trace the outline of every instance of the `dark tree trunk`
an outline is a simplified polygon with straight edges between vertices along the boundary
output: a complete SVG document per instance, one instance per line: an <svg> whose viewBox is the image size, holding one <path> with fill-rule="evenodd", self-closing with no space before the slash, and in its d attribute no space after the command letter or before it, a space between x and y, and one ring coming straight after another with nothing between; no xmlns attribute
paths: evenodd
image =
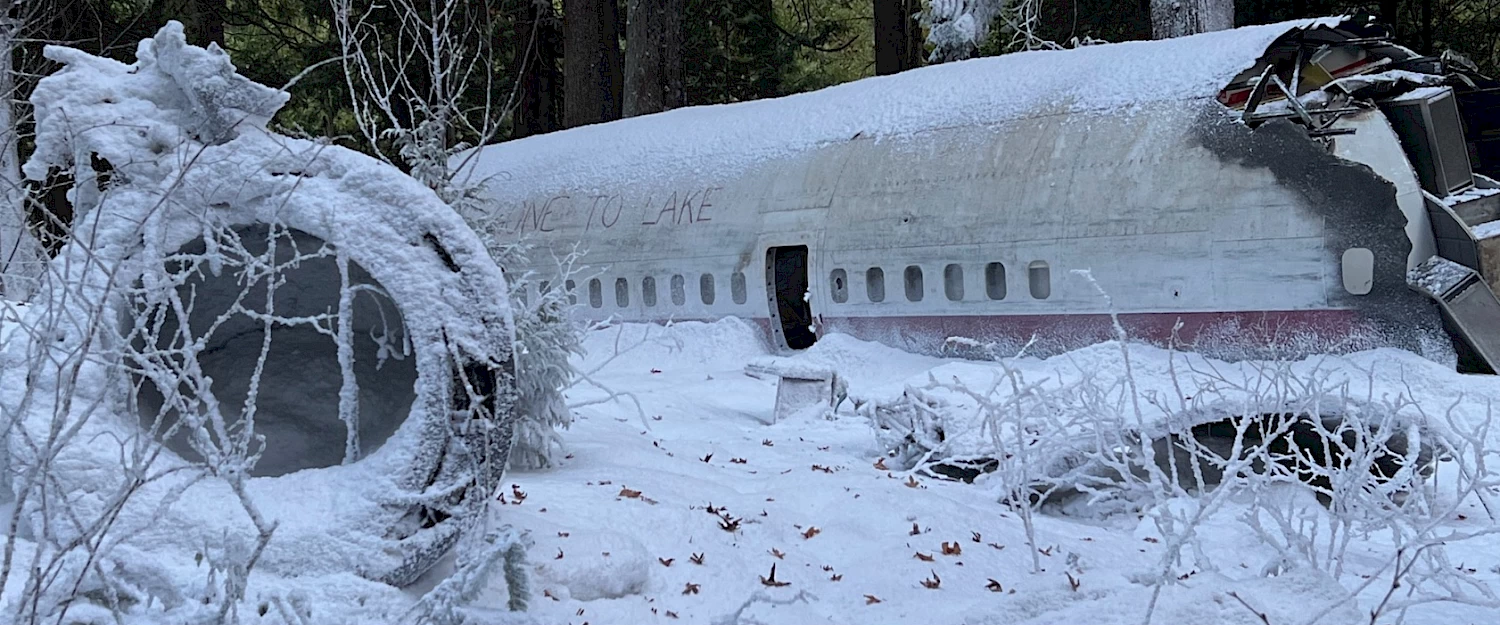
<svg viewBox="0 0 1500 625"><path fill-rule="evenodd" d="M750 87L754 98L776 97L781 94L781 79L785 68L783 63L789 59L778 54L781 45L780 34L775 21L775 0L755 0L751 5L749 18L743 22L745 31L742 45L748 56L762 60L751 74Z"/></svg>
<svg viewBox="0 0 1500 625"><path fill-rule="evenodd" d="M618 6L615 0L564 0L564 126L572 127L618 119L621 113L622 78Z"/></svg>
<svg viewBox="0 0 1500 625"><path fill-rule="evenodd" d="M909 20L903 14L906 8L906 0L873 0L873 16L875 71L876 75L885 75L894 74L907 69L909 36L906 26Z"/></svg>
<svg viewBox="0 0 1500 625"><path fill-rule="evenodd" d="M920 9L920 0L873 0L875 65L876 75L889 75L919 66L923 55L923 39L920 25L914 17Z"/></svg>
<svg viewBox="0 0 1500 625"><path fill-rule="evenodd" d="M1420 52L1428 54L1436 54L1434 31L1434 0L1421 0L1420 11L1420 35L1419 40Z"/></svg>
<svg viewBox="0 0 1500 625"><path fill-rule="evenodd" d="M559 88L557 19L551 4L523 0L519 14L513 22L514 67L519 81L518 99L512 117L512 139L551 132L560 128L561 118L557 97Z"/></svg>
<svg viewBox="0 0 1500 625"><path fill-rule="evenodd" d="M151 4L145 18L133 25L135 29L141 29L139 35L145 37L153 36L157 29L168 20L176 20L183 23L185 36L188 42L193 45L206 47L210 42L224 45L224 20L227 13L227 0L158 0Z"/></svg>
<svg viewBox="0 0 1500 625"><path fill-rule="evenodd" d="M1151 20L1154 39L1164 39L1233 28L1234 10L1233 0L1151 0Z"/></svg>
<svg viewBox="0 0 1500 625"><path fill-rule="evenodd" d="M922 9L922 0L905 0L904 22L907 33L906 54L906 66L902 69L911 69L921 66L925 57L925 37L920 22L920 13Z"/></svg>
<svg viewBox="0 0 1500 625"><path fill-rule="evenodd" d="M683 17L686 9L684 0L630 0L627 27L625 62L625 94L622 113L626 117L649 114L679 107L685 105L683 45Z"/></svg>
<svg viewBox="0 0 1500 625"><path fill-rule="evenodd" d="M205 46L209 43L217 43L221 46L225 46L225 33L224 29L225 17L228 11L227 0L192 0L192 16L196 24L195 32L187 32L189 41L196 45Z"/></svg>

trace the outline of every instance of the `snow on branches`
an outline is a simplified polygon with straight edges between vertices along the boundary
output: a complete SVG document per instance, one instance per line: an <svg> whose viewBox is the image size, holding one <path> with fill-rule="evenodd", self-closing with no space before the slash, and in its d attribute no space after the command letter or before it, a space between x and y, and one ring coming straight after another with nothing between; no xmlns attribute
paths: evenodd
<svg viewBox="0 0 1500 625"><path fill-rule="evenodd" d="M934 47L930 57L931 62L944 62L970 58L987 38L991 26L1004 9L1014 0L932 0L922 19L929 27L928 42Z"/></svg>

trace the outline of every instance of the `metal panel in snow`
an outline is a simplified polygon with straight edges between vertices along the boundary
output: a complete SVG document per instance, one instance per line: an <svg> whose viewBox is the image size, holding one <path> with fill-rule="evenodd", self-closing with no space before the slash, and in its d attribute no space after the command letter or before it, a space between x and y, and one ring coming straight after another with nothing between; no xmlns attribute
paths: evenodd
<svg viewBox="0 0 1500 625"><path fill-rule="evenodd" d="M1436 256L1410 272L1408 280L1412 287L1434 299L1454 323L1462 337L1486 362L1492 370L1500 371L1500 303L1500 301L1478 273L1472 269Z"/></svg>
<svg viewBox="0 0 1500 625"><path fill-rule="evenodd" d="M1397 133L1421 180L1423 187L1438 196L1445 196L1474 185L1461 122L1452 90L1445 87L1428 87L1379 104Z"/></svg>

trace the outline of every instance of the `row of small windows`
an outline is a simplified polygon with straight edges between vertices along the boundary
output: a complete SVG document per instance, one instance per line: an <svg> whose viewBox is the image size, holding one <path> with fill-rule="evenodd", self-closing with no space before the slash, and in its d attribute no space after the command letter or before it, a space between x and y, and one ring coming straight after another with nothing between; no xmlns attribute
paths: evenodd
<svg viewBox="0 0 1500 625"><path fill-rule="evenodd" d="M1046 261L1033 261L1026 267L1030 295L1035 299L1048 299L1051 294L1050 267ZM984 266L985 296L990 300L1004 300L1008 294L1005 265L999 262L991 262ZM959 264L947 264L943 270L944 295L951 301L965 301L964 267ZM923 300L925 293L924 273L921 266L909 265L903 270L902 279L904 294L907 301L918 302ZM871 267L865 271L866 300L873 303L885 302L886 297L885 271L879 267ZM848 275L844 268L832 270L830 278L834 303L847 303L849 299Z"/></svg>
<svg viewBox="0 0 1500 625"><path fill-rule="evenodd" d="M658 303L658 290L656 277L647 276L640 279L641 303L647 307L656 307ZM670 278L668 287L671 304L675 306L683 306L686 302L686 279L682 274L676 274ZM698 282L700 299L704 305L713 305L716 300L716 278L712 273L703 273ZM614 302L618 308L628 308L631 304L631 290L628 278L620 277L614 280ZM731 274L730 284L731 298L735 304L744 304L747 299L745 275L739 271ZM595 309L604 307L603 284L600 278L594 278L588 282L588 305ZM575 288L574 282L569 280L566 287L571 291ZM542 283L542 289L546 290L546 283Z"/></svg>

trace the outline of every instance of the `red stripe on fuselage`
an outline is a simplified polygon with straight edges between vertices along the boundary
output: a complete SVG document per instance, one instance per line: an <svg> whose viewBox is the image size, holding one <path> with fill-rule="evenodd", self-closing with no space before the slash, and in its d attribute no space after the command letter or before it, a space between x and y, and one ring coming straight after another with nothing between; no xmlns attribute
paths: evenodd
<svg viewBox="0 0 1500 625"><path fill-rule="evenodd" d="M847 317L819 316L819 335L838 333L923 353L947 351L944 344L948 337L961 337L987 343L1018 347L1034 339L1042 352L1054 352L1118 338L1113 319L1107 314L1069 314L1059 315L888 316L874 317ZM1355 310L1323 310L1285 311L1123 313L1116 316L1128 339L1163 345L1193 346L1202 342L1251 348L1282 348L1294 345L1304 349L1348 344L1366 324ZM756 318L756 322L770 334L770 318Z"/></svg>

